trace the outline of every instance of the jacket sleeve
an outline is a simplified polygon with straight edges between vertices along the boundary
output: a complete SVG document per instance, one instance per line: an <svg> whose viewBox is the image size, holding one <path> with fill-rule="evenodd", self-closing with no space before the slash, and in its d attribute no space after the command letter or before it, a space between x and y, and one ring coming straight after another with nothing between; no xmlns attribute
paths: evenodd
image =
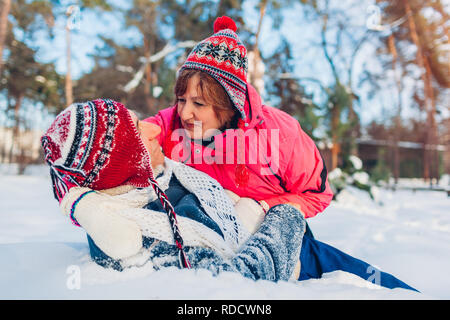
<svg viewBox="0 0 450 320"><path fill-rule="evenodd" d="M286 193L264 200L270 207L280 204L291 202L299 205L306 218L313 217L324 210L331 202L333 195L327 179L327 172L325 164L322 157L313 140L301 129L300 125L296 120L297 126L297 133L292 135L279 145L291 151L281 155L280 168L279 172L280 176L280 181Z"/></svg>

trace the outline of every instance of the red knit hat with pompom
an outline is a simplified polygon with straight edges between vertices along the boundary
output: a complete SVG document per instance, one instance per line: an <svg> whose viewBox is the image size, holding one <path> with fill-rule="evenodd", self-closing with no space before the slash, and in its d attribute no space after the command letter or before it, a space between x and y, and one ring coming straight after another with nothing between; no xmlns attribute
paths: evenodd
<svg viewBox="0 0 450 320"><path fill-rule="evenodd" d="M88 102L72 104L59 114L41 139L46 162L50 165L55 198L61 200L67 190L67 185L76 185L97 190L112 188L120 185L127 184L137 187L146 187L150 185L148 180L152 172L149 154L144 145L129 112L124 105L115 101L104 99L99 99Z"/></svg>
<svg viewBox="0 0 450 320"><path fill-rule="evenodd" d="M216 19L214 23L214 34L197 44L191 52L180 70L187 69L197 69L206 72L219 82L225 90L244 121L247 119L244 110L247 86L247 72L248 66L247 51L244 45L236 34L237 28L235 22L229 17L223 16Z"/></svg>

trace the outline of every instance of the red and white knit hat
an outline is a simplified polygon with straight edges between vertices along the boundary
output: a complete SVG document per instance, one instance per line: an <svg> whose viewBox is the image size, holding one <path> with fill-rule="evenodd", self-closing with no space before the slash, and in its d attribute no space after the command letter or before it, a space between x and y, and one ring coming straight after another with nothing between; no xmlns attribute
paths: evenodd
<svg viewBox="0 0 450 320"><path fill-rule="evenodd" d="M72 186L87 187L96 190L106 189L126 184L138 187L147 187L151 185L167 213L174 235L175 242L180 254L180 261L183 267L191 267L183 248L183 240L179 231L175 212L167 196L159 186L153 175L149 153L144 145L128 110L120 103L106 99L99 99L83 103L76 103L71 105L58 115L46 133L42 136L41 141L46 161L50 167L54 196L59 202Z"/></svg>
<svg viewBox="0 0 450 320"><path fill-rule="evenodd" d="M187 69L197 69L205 72L218 81L224 88L236 108L240 113L242 120L246 121L246 115L244 109L247 86L247 72L248 68L247 51L244 45L240 40L236 33L237 29L235 22L227 16L223 16L216 19L214 23L214 34L197 44L191 52L182 66L180 70Z"/></svg>
<svg viewBox="0 0 450 320"><path fill-rule="evenodd" d="M129 113L125 106L115 101L104 99L98 99L89 102L72 104L59 114L41 139L46 162L50 165L55 197L59 200L64 196L68 184L86 187L96 190L100 190L127 184L137 187L149 187L149 177L152 173L149 154L144 145Z"/></svg>

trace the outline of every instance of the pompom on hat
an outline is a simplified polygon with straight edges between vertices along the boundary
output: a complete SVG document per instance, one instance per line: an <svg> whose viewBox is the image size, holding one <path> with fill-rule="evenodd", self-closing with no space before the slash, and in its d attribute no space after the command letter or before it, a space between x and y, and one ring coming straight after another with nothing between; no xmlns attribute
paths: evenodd
<svg viewBox="0 0 450 320"><path fill-rule="evenodd" d="M235 22L229 17L223 16L217 18L214 23L214 34L200 42L193 49L180 69L180 73L183 69L196 69L207 73L220 83L229 96L231 101L239 112L243 121L246 121L246 115L244 110L247 86L247 76L248 68L247 51L244 45L236 34L237 28Z"/></svg>
<svg viewBox="0 0 450 320"><path fill-rule="evenodd" d="M146 187L150 185L149 178L152 173L150 156L141 139L127 108L119 102L106 99L99 99L88 102L72 104L59 114L41 139L45 159L50 168L55 198L60 201L71 185L80 186L98 190L106 189L126 184L132 185L136 187Z"/></svg>
<svg viewBox="0 0 450 320"><path fill-rule="evenodd" d="M216 33L222 30L229 29L235 32L237 31L237 27L235 23L230 17L226 16L221 16L223 17L219 17L215 20L213 28L214 28L214 33Z"/></svg>

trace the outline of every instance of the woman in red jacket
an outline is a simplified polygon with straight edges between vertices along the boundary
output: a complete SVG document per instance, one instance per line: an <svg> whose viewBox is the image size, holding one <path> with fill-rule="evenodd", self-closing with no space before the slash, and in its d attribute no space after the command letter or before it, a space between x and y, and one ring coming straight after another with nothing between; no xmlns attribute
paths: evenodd
<svg viewBox="0 0 450 320"><path fill-rule="evenodd" d="M321 212L328 206L332 198L332 192L327 181L327 172L322 158L312 139L301 129L298 121L283 111L262 104L260 96L246 80L247 72L246 48L235 33L237 29L233 19L226 17L219 17L214 24L214 34L201 42L194 48L181 68L175 86L176 104L145 120L161 126L161 133L158 138L165 155L171 159L183 162L215 178L223 187L238 196L251 198L257 201L265 211L278 204L289 204L295 207L307 218L312 217Z"/></svg>

